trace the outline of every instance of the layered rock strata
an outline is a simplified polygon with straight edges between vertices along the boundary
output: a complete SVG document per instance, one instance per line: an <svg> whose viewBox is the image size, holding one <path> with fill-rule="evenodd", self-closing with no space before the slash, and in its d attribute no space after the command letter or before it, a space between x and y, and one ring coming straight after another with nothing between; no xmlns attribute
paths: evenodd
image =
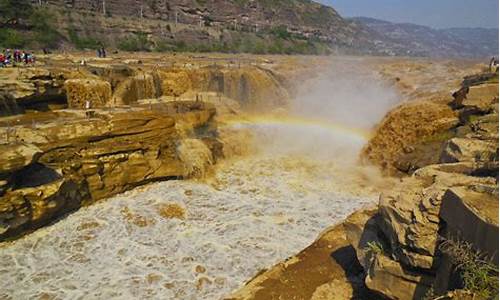
<svg viewBox="0 0 500 300"><path fill-rule="evenodd" d="M454 269L448 267L439 245L450 239L470 244L477 251L483 253L497 263L498 253L498 83L477 82L472 86L465 84L450 104L456 118L450 123L446 115L432 116L433 124L456 124L448 129L447 140L439 141L441 145L436 154L436 160L423 167L416 169L411 177L403 179L399 187L381 195L377 213L363 226L353 229L348 219L346 226L351 244L357 249L358 257L366 272L365 282L368 288L390 299L421 299L431 291L438 294L461 287L443 278L449 278Z"/></svg>
<svg viewBox="0 0 500 300"><path fill-rule="evenodd" d="M377 208L358 211L335 228L338 239L332 240L324 254L306 255L322 247L318 243L330 235L330 229L322 234L317 241L298 255L258 275L228 299L282 299L298 295L295 299L356 299L356 293L360 299L447 299L480 299L471 291L463 291L464 286L457 278L456 267L442 246L451 240L469 246L498 266L498 83L492 82L492 76L467 77L461 89L450 103L421 102L404 104L390 112L379 127L375 136L365 149L367 157L392 173L412 174L401 179L397 187L382 193ZM348 265L342 270L332 268L325 275L322 268L316 267L316 261L321 261L322 266ZM356 257L347 256L336 261L337 249L344 249ZM412 167L401 168L403 160ZM303 291L314 291L304 295Z"/></svg>
<svg viewBox="0 0 500 300"><path fill-rule="evenodd" d="M238 101L241 106L250 109L262 109L278 106L286 106L290 97L279 78L272 71L256 66L246 65L242 66L222 67L214 65L200 67L182 68L169 66L161 67L146 65L131 66L124 64L90 64L83 66L62 63L55 66L19 69L12 68L0 69L0 87L6 96L0 96L0 115L14 115L30 110L40 110L44 111L68 107L82 109L88 105L92 108L111 107L135 104L141 100L167 97L175 99L184 98L184 94L192 94L204 92L212 92Z"/></svg>
<svg viewBox="0 0 500 300"><path fill-rule="evenodd" d="M1 180L0 217L0 240L40 227L71 211L99 200L150 182L172 178L180 178L203 173L208 165L214 163L222 153L221 144L216 138L216 127L213 120L216 111L214 107L201 103L182 102L155 106L153 110L141 108L110 110L95 110L90 118L82 111L67 111L54 114L56 118L44 123L38 123L34 126L29 122L9 128L0 128L0 135L6 136L6 132L10 130L9 144L0 145L1 153L0 176ZM188 150L182 147L186 142L192 145ZM197 162L185 158L197 157ZM181 121L182 131L177 127Z"/></svg>

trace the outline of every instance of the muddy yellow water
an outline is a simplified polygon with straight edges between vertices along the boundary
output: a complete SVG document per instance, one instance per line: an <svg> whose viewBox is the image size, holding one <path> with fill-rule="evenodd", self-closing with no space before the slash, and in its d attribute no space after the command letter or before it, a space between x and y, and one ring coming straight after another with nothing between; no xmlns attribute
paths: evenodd
<svg viewBox="0 0 500 300"><path fill-rule="evenodd" d="M355 209L377 202L376 187L385 182L375 170L358 166L358 154L368 136L366 130L375 124L394 100L395 96L372 80L364 80L362 89L345 80L338 81L338 72L331 77L317 82L309 96L291 108L302 117L321 116L321 120L275 117L244 118L221 123L221 134L230 158L219 162L211 172L204 172L211 161L196 149L197 141L190 141L182 145L183 160L190 163L185 173L206 176L205 180L168 181L141 187L82 209L51 225L13 242L0 246L0 299L221 299L263 269L304 249L327 227L341 221ZM191 163L193 152L199 153ZM342 120L342 125L331 120ZM353 129L353 124L363 125Z"/></svg>
<svg viewBox="0 0 500 300"><path fill-rule="evenodd" d="M170 181L148 185L85 208L50 226L0 248L0 298L7 299L219 299L238 287L260 270L292 255L309 245L324 228L341 220L354 210L376 200L374 194L352 183L352 172L347 171L355 162L354 155L366 140L363 135L331 125L285 121L261 121L257 122L247 121L228 125L235 132L242 130L251 132L258 150L253 154L220 162L212 178L206 180Z"/></svg>

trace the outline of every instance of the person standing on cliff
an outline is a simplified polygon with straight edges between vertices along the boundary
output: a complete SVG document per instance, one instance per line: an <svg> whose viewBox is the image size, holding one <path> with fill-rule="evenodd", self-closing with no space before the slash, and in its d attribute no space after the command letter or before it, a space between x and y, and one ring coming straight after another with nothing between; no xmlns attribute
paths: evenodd
<svg viewBox="0 0 500 300"><path fill-rule="evenodd" d="M497 58L493 56L490 60L490 72L497 71L498 71L498 58Z"/></svg>
<svg viewBox="0 0 500 300"><path fill-rule="evenodd" d="M86 116L89 120L91 116L91 110L90 112L91 104L91 103L88 99L85 103Z"/></svg>
<svg viewBox="0 0 500 300"><path fill-rule="evenodd" d="M101 54L103 58L106 58L106 51L103 45L101 48Z"/></svg>
<svg viewBox="0 0 500 300"><path fill-rule="evenodd" d="M489 70L491 72L498 72L499 66L499 59L495 57L492 57L491 61L490 59Z"/></svg>

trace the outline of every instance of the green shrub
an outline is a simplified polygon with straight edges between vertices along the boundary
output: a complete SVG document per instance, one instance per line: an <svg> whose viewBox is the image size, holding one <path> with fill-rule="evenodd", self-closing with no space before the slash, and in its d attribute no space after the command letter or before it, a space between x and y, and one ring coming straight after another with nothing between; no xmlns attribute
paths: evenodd
<svg viewBox="0 0 500 300"><path fill-rule="evenodd" d="M117 46L119 50L132 52L143 51L149 51L151 50L150 43L148 40L147 35L144 33L137 33L137 34L124 38L123 39L119 41Z"/></svg>
<svg viewBox="0 0 500 300"><path fill-rule="evenodd" d="M33 42L44 48L56 48L61 36L54 27L53 22L55 16L45 8L40 8L35 10L30 17L30 23L33 29Z"/></svg>
<svg viewBox="0 0 500 300"><path fill-rule="evenodd" d="M465 242L448 240L440 245L440 251L449 255L455 267L455 271L459 274L463 282L463 288L471 292L484 299L492 299L497 295L499 291L498 287L499 275L498 267L493 264L491 260L488 260L486 256L474 250L472 244Z"/></svg>
<svg viewBox="0 0 500 300"><path fill-rule="evenodd" d="M271 34L278 38L286 40L286 39L290 39L292 36L292 34L288 32L288 30L286 26L282 25L278 26L277 26L271 29Z"/></svg>
<svg viewBox="0 0 500 300"><path fill-rule="evenodd" d="M163 40L159 40L161 41L157 41L153 49L154 51L159 52L164 52L173 51L175 48L175 46L167 41Z"/></svg>
<svg viewBox="0 0 500 300"><path fill-rule="evenodd" d="M0 0L0 23L7 24L16 25L25 21L31 16L33 9L30 0Z"/></svg>
<svg viewBox="0 0 500 300"><path fill-rule="evenodd" d="M25 46L27 44L28 40L25 35L19 31L12 29L8 28L6 29L0 29L0 46L3 48L21 48Z"/></svg>
<svg viewBox="0 0 500 300"><path fill-rule="evenodd" d="M100 41L92 37L86 36L88 37L80 37L77 33L75 29L72 28L68 30L68 32L69 38L71 42L76 48L80 50L87 49L97 49L103 45L104 44Z"/></svg>
<svg viewBox="0 0 500 300"><path fill-rule="evenodd" d="M367 250L373 254L379 254L383 253L383 247L379 242L375 241L370 241L372 242L368 242L366 249Z"/></svg>

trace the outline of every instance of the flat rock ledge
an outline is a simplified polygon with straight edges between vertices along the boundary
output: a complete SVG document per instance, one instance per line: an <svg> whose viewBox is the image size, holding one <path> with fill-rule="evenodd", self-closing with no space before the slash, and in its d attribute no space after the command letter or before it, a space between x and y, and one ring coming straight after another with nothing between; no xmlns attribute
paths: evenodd
<svg viewBox="0 0 500 300"><path fill-rule="evenodd" d="M4 137L5 144L0 144L0 241L15 237L49 223L69 212L141 185L155 181L200 175L222 155L222 144L217 139L217 127L213 118L216 112L213 106L199 102L185 102L159 104L152 110L148 107L97 109L86 115L84 110L67 110L35 114L39 116L50 114L46 122L32 122L29 114L20 116L15 126L0 126L0 137Z"/></svg>

